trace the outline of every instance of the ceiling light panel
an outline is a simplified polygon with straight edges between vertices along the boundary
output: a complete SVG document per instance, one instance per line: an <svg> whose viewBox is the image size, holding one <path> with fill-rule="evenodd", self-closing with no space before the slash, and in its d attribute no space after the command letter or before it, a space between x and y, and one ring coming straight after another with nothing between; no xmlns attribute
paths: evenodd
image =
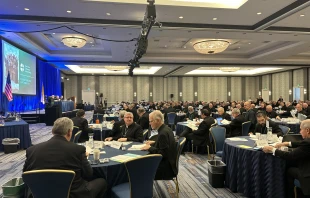
<svg viewBox="0 0 310 198"><path fill-rule="evenodd" d="M78 74L93 74L91 73L98 74L102 74L121 75L128 75L128 69L125 69L121 71L112 71L101 67L92 67L84 68L86 67L81 67L78 65L66 65L69 69ZM146 68L142 66L139 68L135 68L133 73L136 75L148 75L155 74L158 70L162 68L163 67L158 66L146 67Z"/></svg>
<svg viewBox="0 0 310 198"><path fill-rule="evenodd" d="M156 0L156 5L160 5L179 6L198 7L217 8L233 9L237 9L247 2L249 0ZM119 0L83 0L86 1L107 2L118 3L124 3L143 4L147 4L146 0L133 0L129 1Z"/></svg>
<svg viewBox="0 0 310 198"><path fill-rule="evenodd" d="M274 71L284 69L282 68L257 68L249 70L244 68L240 68L240 70L233 72L224 72L218 69L214 70L213 70L209 68L203 69L205 68L198 68L198 69L190 71L191 72L186 73L186 75L256 75L262 73Z"/></svg>

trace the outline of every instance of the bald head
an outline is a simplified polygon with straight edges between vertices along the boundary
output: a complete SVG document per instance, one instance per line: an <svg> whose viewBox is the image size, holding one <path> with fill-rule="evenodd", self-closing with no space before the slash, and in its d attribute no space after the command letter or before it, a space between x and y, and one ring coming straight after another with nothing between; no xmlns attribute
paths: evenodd
<svg viewBox="0 0 310 198"><path fill-rule="evenodd" d="M300 112L302 111L302 106L299 104L297 104L296 107L297 111Z"/></svg>
<svg viewBox="0 0 310 198"><path fill-rule="evenodd" d="M266 108L267 113L268 112L272 112L272 106L271 105L267 105Z"/></svg>
<svg viewBox="0 0 310 198"><path fill-rule="evenodd" d="M247 110L251 109L251 103L248 101L244 103L244 108Z"/></svg>

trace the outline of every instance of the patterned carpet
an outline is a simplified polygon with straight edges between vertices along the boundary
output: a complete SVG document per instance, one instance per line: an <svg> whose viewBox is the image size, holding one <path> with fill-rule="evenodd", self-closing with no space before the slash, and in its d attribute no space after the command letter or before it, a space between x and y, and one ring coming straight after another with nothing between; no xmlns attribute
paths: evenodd
<svg viewBox="0 0 310 198"><path fill-rule="evenodd" d="M207 156L188 153L180 157L179 166L179 174L178 176L180 189L179 198L194 198L198 197L209 198L221 198L244 197L240 194L236 193L232 193L229 189L221 188L216 189L210 186L208 182ZM23 166L25 158L25 151L24 150L11 154L5 154L0 151L0 187L2 185L12 178L21 176ZM41 123L39 124L29 124L32 141L34 145L47 140L51 138L52 134L51 131L52 127ZM154 197L159 198L166 198L170 197L173 198L177 197L175 193L175 185L173 181L156 181L154 184ZM86 118L89 119L93 116L91 112L86 112ZM2 197L2 187L0 190L0 197Z"/></svg>

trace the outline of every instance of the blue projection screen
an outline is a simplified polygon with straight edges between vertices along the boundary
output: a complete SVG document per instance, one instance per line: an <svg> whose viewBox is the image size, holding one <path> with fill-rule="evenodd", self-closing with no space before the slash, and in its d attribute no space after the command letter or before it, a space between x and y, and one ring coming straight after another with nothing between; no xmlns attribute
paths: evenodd
<svg viewBox="0 0 310 198"><path fill-rule="evenodd" d="M25 52L2 40L2 44L3 76L3 93L5 88L8 72L8 70L10 73L12 92L15 94L36 95L36 57Z"/></svg>

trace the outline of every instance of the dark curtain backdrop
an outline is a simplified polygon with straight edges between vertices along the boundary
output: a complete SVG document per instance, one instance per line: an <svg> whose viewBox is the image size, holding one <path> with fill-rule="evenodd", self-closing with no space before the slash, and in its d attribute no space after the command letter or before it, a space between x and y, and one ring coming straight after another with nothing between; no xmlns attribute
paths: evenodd
<svg viewBox="0 0 310 198"><path fill-rule="evenodd" d="M61 95L61 80L60 71L49 64L41 60L37 59L36 70L36 95L19 95L13 94L13 101L9 102L3 92L3 83L5 86L6 81L6 77L4 82L3 81L3 75L2 44L2 40L0 40L0 83L1 87L0 102L1 102L0 107L0 111L15 111L19 112L33 110L37 108L43 108L44 105L40 102L41 98L42 84L44 87L44 94L48 96L53 95Z"/></svg>

